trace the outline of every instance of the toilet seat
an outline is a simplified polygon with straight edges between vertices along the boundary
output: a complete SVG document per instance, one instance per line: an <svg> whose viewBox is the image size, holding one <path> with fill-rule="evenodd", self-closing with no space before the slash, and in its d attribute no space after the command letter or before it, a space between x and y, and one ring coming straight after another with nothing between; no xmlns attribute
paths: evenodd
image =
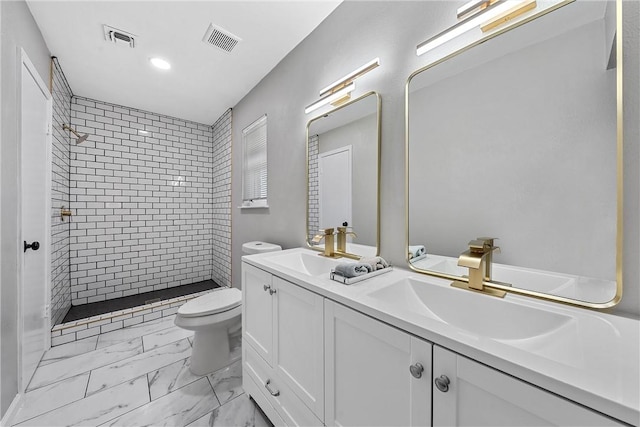
<svg viewBox="0 0 640 427"><path fill-rule="evenodd" d="M226 289L217 290L193 299L182 305L178 310L178 315L185 317L197 317L216 314L231 310L237 307L241 304L241 300L242 294L240 290L235 288L224 288Z"/></svg>

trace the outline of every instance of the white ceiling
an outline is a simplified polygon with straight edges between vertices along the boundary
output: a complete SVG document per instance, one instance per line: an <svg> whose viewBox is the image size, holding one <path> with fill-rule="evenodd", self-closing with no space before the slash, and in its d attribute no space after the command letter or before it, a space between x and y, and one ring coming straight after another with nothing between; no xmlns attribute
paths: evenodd
<svg viewBox="0 0 640 427"><path fill-rule="evenodd" d="M75 95L141 109L211 125L229 108L234 106L299 43L338 6L342 0L268 1L44 1L26 0L52 55L57 57ZM230 54L201 41L211 22L242 39ZM136 47L132 49L105 41L103 23L136 35ZM158 70L148 62L151 56L160 56L170 61L172 68L167 71Z"/></svg>

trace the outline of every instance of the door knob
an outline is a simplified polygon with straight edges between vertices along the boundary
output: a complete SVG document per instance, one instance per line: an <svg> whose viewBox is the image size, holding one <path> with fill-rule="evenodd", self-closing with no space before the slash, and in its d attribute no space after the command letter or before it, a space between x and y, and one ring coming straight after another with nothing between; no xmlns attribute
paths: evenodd
<svg viewBox="0 0 640 427"><path fill-rule="evenodd" d="M418 363L415 364L410 366L409 370L413 377L417 378L421 378L422 377L422 373L424 370L424 368L422 364L418 362Z"/></svg>
<svg viewBox="0 0 640 427"><path fill-rule="evenodd" d="M450 380L449 379L446 375L441 375L441 376L435 379L434 382L437 388L442 392L447 392L449 389Z"/></svg>
<svg viewBox="0 0 640 427"><path fill-rule="evenodd" d="M28 250L26 249L31 249L35 251L36 251L39 249L40 245L38 241L34 241L33 243L29 244L25 241L24 242L24 251L22 252L26 252Z"/></svg>

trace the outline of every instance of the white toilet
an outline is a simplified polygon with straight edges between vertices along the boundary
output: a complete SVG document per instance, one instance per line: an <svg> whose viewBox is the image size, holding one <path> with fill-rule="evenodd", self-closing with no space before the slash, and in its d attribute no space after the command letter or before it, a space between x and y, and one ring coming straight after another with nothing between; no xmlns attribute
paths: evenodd
<svg viewBox="0 0 640 427"><path fill-rule="evenodd" d="M208 374L224 367L235 361L238 358L230 359L229 333L239 330L241 326L241 308L242 292L236 288L220 288L189 301L179 308L174 323L179 327L189 330L195 331L190 367L191 372L197 375L203 375ZM282 249L279 245L256 241L243 243L243 254L252 254L278 251Z"/></svg>

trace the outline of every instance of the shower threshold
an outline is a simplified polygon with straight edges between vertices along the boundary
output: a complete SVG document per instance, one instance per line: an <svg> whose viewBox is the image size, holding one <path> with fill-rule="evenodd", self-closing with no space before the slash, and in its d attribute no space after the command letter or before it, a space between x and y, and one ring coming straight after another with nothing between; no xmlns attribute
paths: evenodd
<svg viewBox="0 0 640 427"><path fill-rule="evenodd" d="M190 284L178 286L119 298L80 305L72 306L61 323L66 323L103 314L154 303L160 301L213 289L220 286L213 280L206 280Z"/></svg>
<svg viewBox="0 0 640 427"><path fill-rule="evenodd" d="M58 324L53 327L51 333L51 345L55 346L84 339L93 336L135 325L139 325L173 315L177 312L179 307L188 301L201 295L224 288L210 280L200 282L116 299L72 307L77 308L74 315L83 316L72 320L67 320L68 314L63 323Z"/></svg>

